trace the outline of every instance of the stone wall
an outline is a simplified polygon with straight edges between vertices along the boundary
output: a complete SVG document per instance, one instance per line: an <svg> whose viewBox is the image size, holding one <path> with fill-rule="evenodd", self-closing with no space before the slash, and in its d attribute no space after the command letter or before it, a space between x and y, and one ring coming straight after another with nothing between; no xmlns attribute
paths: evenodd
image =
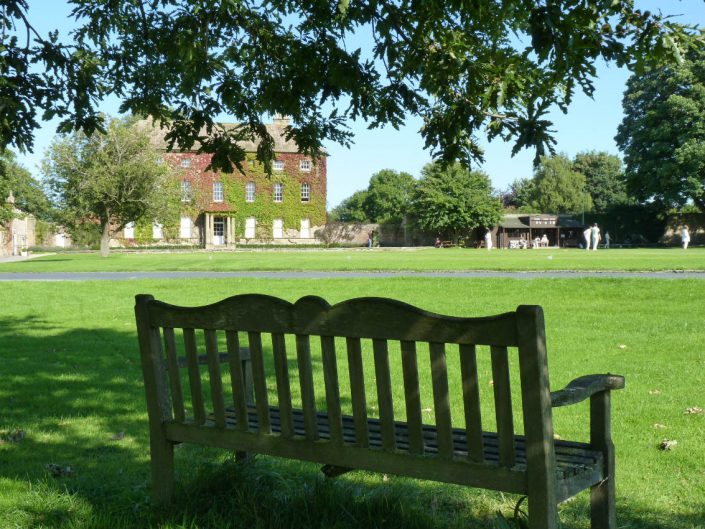
<svg viewBox="0 0 705 529"><path fill-rule="evenodd" d="M688 214L669 216L666 223L665 231L659 242L669 245L676 246L681 244L681 239L680 235L683 224L688 226L691 238L690 245L705 245L705 214L700 214L695 213Z"/></svg>

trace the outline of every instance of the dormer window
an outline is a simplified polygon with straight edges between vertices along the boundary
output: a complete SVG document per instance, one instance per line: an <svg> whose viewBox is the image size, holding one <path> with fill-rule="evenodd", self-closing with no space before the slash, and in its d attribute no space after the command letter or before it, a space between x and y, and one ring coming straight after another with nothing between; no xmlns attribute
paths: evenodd
<svg viewBox="0 0 705 529"><path fill-rule="evenodd" d="M300 160L299 166L301 171L309 172L311 169L311 161L309 160Z"/></svg>
<svg viewBox="0 0 705 529"><path fill-rule="evenodd" d="M273 169L276 171L283 171L284 169L284 162L280 160L275 160L273 163Z"/></svg>
<svg viewBox="0 0 705 529"><path fill-rule="evenodd" d="M191 159L187 158L185 158L181 160L180 165L183 168L190 168L191 166Z"/></svg>

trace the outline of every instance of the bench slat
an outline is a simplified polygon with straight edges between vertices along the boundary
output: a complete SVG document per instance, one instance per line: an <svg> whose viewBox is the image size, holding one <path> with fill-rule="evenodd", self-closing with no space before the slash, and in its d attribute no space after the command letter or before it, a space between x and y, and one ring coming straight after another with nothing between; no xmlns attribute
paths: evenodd
<svg viewBox="0 0 705 529"><path fill-rule="evenodd" d="M258 332L248 332L248 339L251 358L255 399L259 422L259 431L263 433L271 433L268 399L263 355L261 334Z"/></svg>
<svg viewBox="0 0 705 529"><path fill-rule="evenodd" d="M281 434L285 437L293 437L292 411L291 392L285 341L284 335L280 333L272 333L272 340L275 374L277 387L278 403L281 419Z"/></svg>
<svg viewBox="0 0 705 529"><path fill-rule="evenodd" d="M318 440L318 433L316 425L316 416L317 412L315 398L309 335L296 335L297 358L302 401L307 439L314 440Z"/></svg>
<svg viewBox="0 0 705 529"><path fill-rule="evenodd" d="M340 402L340 394L334 336L321 336L321 342L323 369L326 394L326 399L328 415L330 427L330 437L333 442L342 442L342 418Z"/></svg>
<svg viewBox="0 0 705 529"><path fill-rule="evenodd" d="M163 331L168 368L168 376L170 385L172 402L175 420L182 422L185 420L185 413L178 361L177 356L174 332L173 328L165 327Z"/></svg>
<svg viewBox="0 0 705 529"><path fill-rule="evenodd" d="M243 360L241 355L238 332L234 331L226 331L227 354L230 371L231 386L232 390L234 410L237 421L237 429L243 431L247 430L248 426L244 419L247 415L245 376L243 368Z"/></svg>
<svg viewBox="0 0 705 529"><path fill-rule="evenodd" d="M193 328L184 328L183 333L185 349L186 354L190 388L195 424L203 424L206 418L198 359L198 353L195 332Z"/></svg>
<svg viewBox="0 0 705 529"><path fill-rule="evenodd" d="M434 407L438 440L438 448L439 456L445 458L451 458L453 454L452 430L450 406L445 349L445 345L441 343L435 343L433 342L429 344L431 363L432 384L433 388Z"/></svg>
<svg viewBox="0 0 705 529"><path fill-rule="evenodd" d="M479 462L483 462L483 444L481 411L478 378L477 368L476 349L474 345L469 345L461 344L459 348L463 398L465 418L468 453L468 458L473 461Z"/></svg>
<svg viewBox="0 0 705 529"><path fill-rule="evenodd" d="M491 357L496 418L500 452L500 465L511 468L515 464L514 443L514 431L511 396L509 364L507 347L492 347L491 348Z"/></svg>
<svg viewBox="0 0 705 529"><path fill-rule="evenodd" d="M217 335L215 330L204 330L205 338L206 352L208 359L209 380L216 426L220 428L225 428L225 409L222 380L221 376L219 360Z"/></svg>
<svg viewBox="0 0 705 529"><path fill-rule="evenodd" d="M346 338L351 395L352 406L356 435L356 445L359 447L367 447L369 444L367 426L367 411L364 376L360 339L356 338Z"/></svg>
<svg viewBox="0 0 705 529"><path fill-rule="evenodd" d="M375 366L375 376L377 388L382 440L382 446L386 451L391 451L395 450L394 420L393 401L389 360L388 346L387 341L375 339L373 342L373 350Z"/></svg>
<svg viewBox="0 0 705 529"><path fill-rule="evenodd" d="M422 454L424 451L424 444L422 434L422 418L417 361L416 344L412 341L401 341L401 347L403 376L407 421L408 425L410 452L416 454Z"/></svg>

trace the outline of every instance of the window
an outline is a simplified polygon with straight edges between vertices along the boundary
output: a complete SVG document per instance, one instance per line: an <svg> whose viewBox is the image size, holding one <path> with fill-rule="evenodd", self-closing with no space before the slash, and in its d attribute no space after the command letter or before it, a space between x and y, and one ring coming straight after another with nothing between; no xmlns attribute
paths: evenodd
<svg viewBox="0 0 705 529"><path fill-rule="evenodd" d="M192 236L192 219L189 217L181 217L180 222L180 238L185 239L190 239Z"/></svg>
<svg viewBox="0 0 705 529"><path fill-rule="evenodd" d="M284 169L284 162L280 160L275 160L273 163L273 169L276 171L283 171Z"/></svg>
<svg viewBox="0 0 705 529"><path fill-rule="evenodd" d="M214 182L213 185L213 202L223 202L224 198L223 187L223 183L221 182Z"/></svg>
<svg viewBox="0 0 705 529"><path fill-rule="evenodd" d="M123 238L128 239L134 239L134 230L135 224L134 222L130 222L125 225L123 233Z"/></svg>
<svg viewBox="0 0 705 529"><path fill-rule="evenodd" d="M180 163L180 166L184 168L190 168L191 166L191 159L185 158L186 159L182 159Z"/></svg>
<svg viewBox="0 0 705 529"><path fill-rule="evenodd" d="M273 222L273 238L278 239L284 238L283 237L283 223L282 219L274 219Z"/></svg>
<svg viewBox="0 0 705 529"><path fill-rule="evenodd" d="M187 180L181 180L181 202L190 202L192 195L192 191L191 182Z"/></svg>
<svg viewBox="0 0 705 529"><path fill-rule="evenodd" d="M245 239L251 239L255 237L255 230L256 222L254 217L249 217L245 219Z"/></svg>
<svg viewBox="0 0 705 529"><path fill-rule="evenodd" d="M301 201L304 202L309 202L310 200L310 185L307 183L302 183L301 186Z"/></svg>
<svg viewBox="0 0 705 529"><path fill-rule="evenodd" d="M161 239L163 238L163 234L162 225L157 222L154 222L153 225L152 233L153 239Z"/></svg>
<svg viewBox="0 0 705 529"><path fill-rule="evenodd" d="M163 165L164 164L164 160L161 156L156 159L156 163L159 165Z"/></svg>
<svg viewBox="0 0 705 529"><path fill-rule="evenodd" d="M302 219L301 222L299 237L302 238L309 238L311 237L310 232L310 220L308 219Z"/></svg>
<svg viewBox="0 0 705 529"><path fill-rule="evenodd" d="M307 172L311 170L311 161L309 160L301 160L299 164L301 172L302 171L307 171Z"/></svg>
<svg viewBox="0 0 705 529"><path fill-rule="evenodd" d="M282 202L283 200L283 184L279 183L275 183L274 186L273 198L274 202Z"/></svg>
<svg viewBox="0 0 705 529"><path fill-rule="evenodd" d="M255 183L253 182L247 182L245 188L246 193L246 197L245 198L246 202L254 202L255 198Z"/></svg>

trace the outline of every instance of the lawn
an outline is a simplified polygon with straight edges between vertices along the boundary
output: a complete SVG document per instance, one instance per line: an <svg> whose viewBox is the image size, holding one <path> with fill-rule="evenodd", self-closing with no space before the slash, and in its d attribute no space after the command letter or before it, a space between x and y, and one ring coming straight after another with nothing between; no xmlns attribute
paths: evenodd
<svg viewBox="0 0 705 529"><path fill-rule="evenodd" d="M0 272L47 272L148 271L188 270L199 271L282 271L301 270L368 271L415 270L423 271L446 270L503 270L507 271L556 270L637 271L705 270L705 248L695 248L684 251L678 248L658 249L614 249L592 252L576 249L499 250L411 248L405 249L252 250L229 252L186 252L126 253L114 252L107 258L101 258L98 253L62 253L20 262L0 264Z"/></svg>
<svg viewBox="0 0 705 529"><path fill-rule="evenodd" d="M511 310L524 302L545 307L552 388L557 390L577 375L610 371L627 376L627 389L613 395L613 425L617 455L618 527L644 529L702 529L705 509L705 469L702 450L705 433L705 414L685 412L689 407L705 408L705 280L595 279L396 279L270 280L245 279L59 283L4 282L0 315L0 356L3 378L0 392L0 527L81 529L153 527L163 529L219 529L227 527L351 527L495 528L497 509L509 516L517 497L367 473L352 473L331 481L322 479L313 465L261 457L246 466L236 466L227 453L183 445L177 450L178 502L166 513L149 509L148 437L146 416L132 310L134 293L150 293L173 304L206 304L236 293L251 292L274 294L293 301L304 294L318 294L333 302L356 296L382 295L395 297L433 311L457 315L485 315ZM556 432L564 438L587 439L588 406L580 405L555 411ZM586 492L561 507L561 518L568 529L589 527ZM665 438L678 441L671 451L660 451L657 444ZM463 415L454 407L453 416L459 420ZM247 254L227 254L228 259Z"/></svg>

